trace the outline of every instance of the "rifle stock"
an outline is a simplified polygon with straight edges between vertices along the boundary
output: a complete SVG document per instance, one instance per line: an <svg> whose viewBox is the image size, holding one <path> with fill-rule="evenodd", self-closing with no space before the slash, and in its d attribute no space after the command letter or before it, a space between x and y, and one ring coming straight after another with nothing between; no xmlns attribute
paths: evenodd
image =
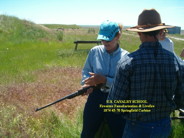
<svg viewBox="0 0 184 138"><path fill-rule="evenodd" d="M48 107L52 105L62 101L66 99L71 99L77 96L84 94L89 88L93 88L93 86L88 86L90 87L83 88L75 92L60 99L46 105L42 107L38 108L35 110L36 112L43 109Z"/></svg>

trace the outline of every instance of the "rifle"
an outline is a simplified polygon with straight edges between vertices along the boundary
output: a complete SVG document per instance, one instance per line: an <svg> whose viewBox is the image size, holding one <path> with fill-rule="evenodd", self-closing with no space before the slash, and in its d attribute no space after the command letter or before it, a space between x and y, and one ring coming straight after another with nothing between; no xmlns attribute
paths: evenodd
<svg viewBox="0 0 184 138"><path fill-rule="evenodd" d="M95 86L88 86L90 87L83 88L75 92L60 99L46 105L42 107L36 109L35 112L36 112L50 106L57 103L62 101L66 99L71 99L77 96L84 94L89 88L93 88Z"/></svg>

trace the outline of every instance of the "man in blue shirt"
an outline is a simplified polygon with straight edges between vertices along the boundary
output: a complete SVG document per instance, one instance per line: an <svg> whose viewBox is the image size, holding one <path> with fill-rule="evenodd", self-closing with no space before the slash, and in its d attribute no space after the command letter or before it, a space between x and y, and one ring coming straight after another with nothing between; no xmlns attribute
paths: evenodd
<svg viewBox="0 0 184 138"><path fill-rule="evenodd" d="M162 33L163 29L172 27L161 23L161 19L159 14L154 8L149 10L145 10L139 15L138 22L138 26L127 29L129 31L139 32L138 34L142 43L137 51L129 54L120 61L117 67L117 70L114 82L111 88L112 88L107 99L113 102L119 100L123 102L129 101L131 106L128 109L127 103L120 106L126 108L121 108L121 111L126 111L122 113L122 114L126 121L123 138L138 138L157 137L159 138L164 137L168 137L171 131L171 125L170 116L171 112L177 109L184 107L184 66L183 62L172 53L162 48L161 44L158 41L159 35Z"/></svg>
<svg viewBox="0 0 184 138"><path fill-rule="evenodd" d="M124 128L124 119L119 115L111 113L107 113L103 112L103 109L99 107L101 105L99 104L105 105L108 94L114 78L116 68L118 61L125 55L129 53L121 48L120 49L119 41L122 31L122 25L115 23L117 22L109 21L104 21L100 26L100 30L97 39L102 40L102 45L93 47L90 51L86 60L84 67L82 71L82 83L83 87L93 86L97 86L97 88L93 89L94 88L88 89L87 93L90 93L88 97L87 101L85 105L83 117L83 127L81 135L81 138L94 138L96 133L103 122L105 118L111 131L113 137L116 138L121 138L122 136L122 132Z"/></svg>

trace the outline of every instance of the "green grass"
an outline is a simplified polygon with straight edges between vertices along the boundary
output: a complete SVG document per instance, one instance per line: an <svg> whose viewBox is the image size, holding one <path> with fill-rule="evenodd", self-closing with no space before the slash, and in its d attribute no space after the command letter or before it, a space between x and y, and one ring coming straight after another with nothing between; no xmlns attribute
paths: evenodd
<svg viewBox="0 0 184 138"><path fill-rule="evenodd" d="M0 51L1 49L0 61L2 66L1 67L1 71L0 75L4 77L0 79L0 82L3 83L3 80L10 81L15 79L12 78L16 78L17 74L18 76L21 75L28 74L32 71L42 68L44 68L45 65L48 64L54 60L56 56L56 47L54 48L53 44L51 50L49 45L48 44L42 43L34 43L30 42L26 43L18 44L2 46L1 47Z"/></svg>
<svg viewBox="0 0 184 138"><path fill-rule="evenodd" d="M176 121L172 121L172 128L173 128L170 138L179 138L183 137L184 133L184 121L182 120L174 120Z"/></svg>
<svg viewBox="0 0 184 138"><path fill-rule="evenodd" d="M66 138L78 138L80 134L81 130L81 123L82 119L81 116L81 112L76 115L75 117L77 121L72 120L66 116L65 115L61 115L59 116L53 112L49 113L46 113L44 116L44 118L38 119L33 119L28 121L28 123L32 126L27 128L32 128L30 135L30 136L43 137L41 138L49 137Z"/></svg>
<svg viewBox="0 0 184 138"><path fill-rule="evenodd" d="M0 125L0 137L4 138L5 137L19 138L28 137L33 138L31 137L42 138L47 138L51 137L60 138L78 138L80 134L81 131L82 113L81 111L76 112L74 115L75 120L70 118L63 114L56 114L56 113L52 111L44 112L39 116L31 115L24 113L17 113L17 111L16 107L12 105L10 106L6 106L3 104L1 104L1 111L0 118L1 116Z"/></svg>
<svg viewBox="0 0 184 138"><path fill-rule="evenodd" d="M46 27L38 25L28 21L17 19L19 18L4 15L0 15L0 77L0 123L0 137L13 137L17 138L26 137L39 137L43 138L47 137L66 138L79 138L82 127L82 112L83 106L80 105L80 109L76 111L71 120L67 113L63 113L54 106L53 108L38 113L34 113L34 108L58 98L62 92L60 91L71 91L76 90L80 80L80 72L75 72L82 68L89 50L95 45L79 45L77 51L73 51L75 46L73 42L77 40L96 40L98 29L96 28L91 33L89 28L83 28L75 29L79 26L71 25L73 26L59 25L45 25ZM120 41L121 47L130 52L132 52L139 48L140 41L136 33L132 33L124 31ZM176 120L173 123L173 131L171 137L175 138L183 135L184 123ZM173 39L175 46L175 52L179 55L182 49L183 49L184 41L178 41ZM65 28L64 31L57 31L51 29L53 28L59 28L61 27ZM71 105L76 104L74 105L79 105L73 102ZM60 68L64 68L64 70L59 70ZM70 109L74 111L74 107ZM64 103L60 106L63 107Z"/></svg>
<svg viewBox="0 0 184 138"><path fill-rule="evenodd" d="M4 77L0 77L0 83L7 83L13 81L17 78L17 76L28 77L27 75L31 74L31 72L37 70L55 66L73 66L82 67L88 52L88 50L84 50L74 51L74 43L72 46L70 45L65 44L65 46L62 46L62 43L51 42L47 43L43 42L24 42L26 43L4 45L0 47L0 64L1 62L0 71L1 69L0 75ZM63 48L66 47L68 48ZM29 78L31 77L30 75Z"/></svg>
<svg viewBox="0 0 184 138"><path fill-rule="evenodd" d="M87 54L87 51L83 51L77 52L74 51L74 46L73 42L76 38L81 36L74 37L77 35L70 32L66 33L65 32L66 36L63 35L63 32L55 32L52 30L47 29L49 28L44 28L28 21L22 21L15 17L1 15L0 18L1 23L0 27L3 32L0 32L0 64L1 62L0 71L1 69L0 75L4 77L0 77L0 83L3 84L11 83L15 81L21 81L32 80L35 76L31 76L31 72L37 70L49 67L56 66L82 66L83 63ZM64 41L62 42L58 40ZM18 78L22 78L21 80ZM11 27L14 26L14 28Z"/></svg>

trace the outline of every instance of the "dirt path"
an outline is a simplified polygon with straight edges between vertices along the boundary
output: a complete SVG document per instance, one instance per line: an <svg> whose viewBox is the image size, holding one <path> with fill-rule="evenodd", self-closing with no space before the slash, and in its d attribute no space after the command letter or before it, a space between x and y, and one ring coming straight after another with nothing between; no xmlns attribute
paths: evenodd
<svg viewBox="0 0 184 138"><path fill-rule="evenodd" d="M184 39L183 38L173 37L169 37L176 40L179 40L184 41Z"/></svg>

